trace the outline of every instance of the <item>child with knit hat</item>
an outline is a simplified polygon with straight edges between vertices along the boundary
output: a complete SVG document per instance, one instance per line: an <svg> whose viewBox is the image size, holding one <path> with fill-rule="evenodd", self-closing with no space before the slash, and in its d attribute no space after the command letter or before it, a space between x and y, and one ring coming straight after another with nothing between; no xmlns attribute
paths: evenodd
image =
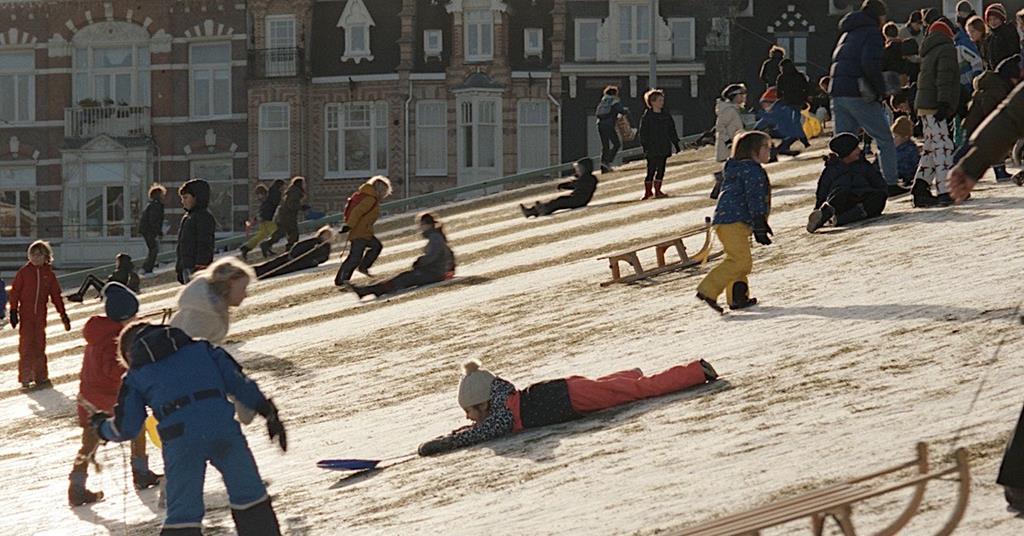
<svg viewBox="0 0 1024 536"><path fill-rule="evenodd" d="M832 154L826 160L825 166L817 185L815 209L808 218L807 232L813 233L825 225L842 226L866 219L879 216L884 209L888 195L887 186L877 167L866 160L860 148L860 140L856 135L849 133L841 133L830 140L829 147Z"/></svg>
<svg viewBox="0 0 1024 536"><path fill-rule="evenodd" d="M993 3L984 10L984 18L989 30L985 39L985 44L983 48L984 67L989 70L996 70L997 66L1005 59L1021 52L1020 36L1015 26L1008 23L1009 19L1006 8L1000 3Z"/></svg>
<svg viewBox="0 0 1024 536"><path fill-rule="evenodd" d="M897 153L897 167L899 180L905 184L909 185L913 182L920 159L920 148L913 139L914 126L909 116L904 115L896 118L891 128ZM899 193L907 193L901 187Z"/></svg>
<svg viewBox="0 0 1024 536"><path fill-rule="evenodd" d="M68 499L71 506L93 503L103 498L102 491L90 491L86 487L88 465L94 458L101 439L90 425L90 414L96 410L111 413L117 402L123 375L127 368L118 355L117 343L121 330L136 317L139 305L136 295L126 286L118 282L110 282L103 287L101 295L104 301L105 316L94 316L87 321L83 329L83 334L87 343L80 376L79 399L85 401L78 406L79 423L83 430L81 447L76 457L69 479ZM162 477L149 469L145 433L141 432L131 443L131 463L134 484L137 489L145 489L157 485Z"/></svg>
<svg viewBox="0 0 1024 536"><path fill-rule="evenodd" d="M745 85L740 83L735 83L727 86L722 92L716 103L715 111L716 115L715 131L716 141L716 162L723 163L728 160L733 139L737 133L744 129L742 117L743 110L746 104L747 94L747 89ZM714 172L715 184L710 195L711 199L717 199L719 194L723 177L722 171Z"/></svg>
<svg viewBox="0 0 1024 536"><path fill-rule="evenodd" d="M537 383L518 391L513 384L482 368L480 361L472 360L463 365L464 374L459 384L458 401L472 425L456 430L449 434L423 443L418 450L421 456L434 455L484 442L527 429L573 421L591 413L643 399L661 396L716 380L718 376L713 367L703 359L675 367L651 376L646 376L638 369L622 371L596 379L574 376Z"/></svg>

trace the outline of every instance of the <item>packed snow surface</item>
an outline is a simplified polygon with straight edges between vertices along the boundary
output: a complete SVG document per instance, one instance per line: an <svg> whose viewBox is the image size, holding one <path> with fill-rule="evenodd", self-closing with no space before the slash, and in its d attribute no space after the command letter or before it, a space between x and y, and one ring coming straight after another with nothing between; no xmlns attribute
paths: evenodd
<svg viewBox="0 0 1024 536"><path fill-rule="evenodd" d="M662 275L637 285L598 286L611 275L602 256L697 227L714 210L707 194L716 165L706 149L673 158L666 183L670 199L641 202L642 163L603 176L590 208L524 221L516 204L557 195L551 183L439 209L459 261L459 278L449 283L362 304L331 285L341 249L320 269L255 283L249 299L235 312L228 348L280 407L291 449L283 454L268 440L261 418L245 429L286 534L368 534L659 534L913 459L918 440L931 443L933 467L947 467L954 447L969 448L973 481L969 511L958 533L1007 535L1024 533L1024 522L1007 513L995 477L1004 444L1024 402L1024 340L1018 314L1024 258L1024 189L984 181L972 201L957 207L914 211L906 198L890 203L883 218L869 224L808 235L804 229L821 163L820 150L767 166L774 185L772 223L775 245L755 248L751 290L761 303L757 308L720 317L694 299L695 286L708 267ZM89 486L108 495L101 504L71 509L66 503L67 478L82 434L74 415L82 353L81 326L101 305L93 299L69 306L74 330L66 335L52 312L48 332L53 390L20 393L16 383L17 339L10 327L0 330L0 505L0 534L154 534L163 520L156 489L139 492L125 484L127 445L107 444L97 455L106 470L90 475ZM715 365L723 378L715 384L437 457L416 460L352 479L314 467L321 458L381 458L414 452L419 443L466 423L454 397L461 363L471 357L518 386L571 374L598 375L639 366L648 373L703 357ZM374 276L392 275L408 266L423 245L406 214L378 224L386 248ZM956 483L939 481L929 484L924 507L905 534L931 534L952 511ZM856 506L855 522L861 530L879 529L896 517L911 494L902 492ZM207 533L234 534L223 484L211 467L206 486ZM142 311L171 307L178 285L147 280ZM807 530L803 520L767 532L788 535ZM154 467L160 472L159 452L150 446ZM971 413L966 412L980 384L983 388ZM699 237L686 242L691 253L701 246Z"/></svg>

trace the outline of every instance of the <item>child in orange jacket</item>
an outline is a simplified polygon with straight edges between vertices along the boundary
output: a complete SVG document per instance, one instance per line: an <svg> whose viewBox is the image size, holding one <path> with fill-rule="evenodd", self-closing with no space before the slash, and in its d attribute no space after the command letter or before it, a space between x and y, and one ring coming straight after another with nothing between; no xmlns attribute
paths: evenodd
<svg viewBox="0 0 1024 536"><path fill-rule="evenodd" d="M19 328L19 379L22 389L29 389L34 381L34 388L46 388L53 387L48 375L46 351L46 330L47 300L52 301L61 318L65 331L70 331L70 320L66 313L61 294L61 287L52 269L53 252L47 241L37 240L28 247L28 262L17 272L12 284L10 296L10 320L12 327Z"/></svg>

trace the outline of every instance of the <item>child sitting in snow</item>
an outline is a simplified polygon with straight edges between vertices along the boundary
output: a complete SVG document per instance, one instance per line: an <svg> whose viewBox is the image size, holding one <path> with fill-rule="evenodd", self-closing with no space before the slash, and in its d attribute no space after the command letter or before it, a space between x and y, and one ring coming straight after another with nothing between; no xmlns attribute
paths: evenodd
<svg viewBox="0 0 1024 536"><path fill-rule="evenodd" d="M61 293L61 288L52 268L53 252L48 242L37 240L28 247L28 262L17 272L12 284L10 299L10 321L12 328L19 328L19 345L18 380L21 384L22 389L29 389L32 381L37 389L53 387L48 375L46 347L47 302L51 300L59 314L65 331L70 331L71 327L70 320L66 313Z"/></svg>
<svg viewBox="0 0 1024 536"><path fill-rule="evenodd" d="M118 357L117 340L123 327L135 318L139 305L138 299L132 291L120 283L111 281L101 290L104 301L105 316L94 316L87 321L82 331L87 344L80 376L79 397L89 408L80 403L78 410L79 423L83 428L82 445L76 457L69 479L68 501L71 506L93 503L103 498L103 493L90 491L86 487L88 464L92 461L100 441L89 421L91 411L113 412L124 373L126 369ZM131 464L134 484L137 489L146 489L159 483L161 476L149 470L146 452L146 439L143 431L131 440Z"/></svg>
<svg viewBox="0 0 1024 536"><path fill-rule="evenodd" d="M725 252L725 259L707 274L698 287L696 296L719 314L724 312L716 299L725 290L730 309L742 309L756 304L758 300L749 296L748 276L752 268L750 241L751 233L761 245L770 245L773 232L768 223L771 201L771 187L767 174L762 165L770 160L771 144L769 136L759 131L738 133L733 144L732 158L725 164L721 193L715 210L713 223L716 234Z"/></svg>
<svg viewBox="0 0 1024 536"><path fill-rule="evenodd" d="M105 282L91 274L88 275L77 292L66 297L67 301L80 303L84 300L85 294L90 288L95 288L100 298L103 286L107 283L113 282L117 282L129 288L135 293L139 293L140 289L140 278L136 272L132 259L128 254L121 252L115 258L115 270L108 277Z"/></svg>
<svg viewBox="0 0 1024 536"><path fill-rule="evenodd" d="M897 118L891 128L896 148L898 177L901 182L909 186L913 182L920 159L920 148L912 139L914 128L910 118L904 115ZM905 193L901 187L899 191L892 191L889 193Z"/></svg>
<svg viewBox="0 0 1024 536"><path fill-rule="evenodd" d="M762 96L760 102L762 113L753 129L768 133L772 138L781 140L778 147L772 149L772 156L779 154L789 156L798 156L800 152L790 148L794 142L801 141L806 148L810 146L802 127L802 119L799 111L779 100L776 89L772 86Z"/></svg>
<svg viewBox="0 0 1024 536"><path fill-rule="evenodd" d="M832 153L827 159L824 169L818 181L815 207L808 219L807 232L813 233L827 224L840 226L880 215L884 209L888 195L887 186L877 167L865 159L860 148L860 140L852 133L841 133L833 138L828 145Z"/></svg>
<svg viewBox="0 0 1024 536"><path fill-rule="evenodd" d="M579 160L573 164L575 176L573 180L560 183L557 189L564 190L571 190L570 194L556 198L547 202L537 202L531 207L519 204L521 210L525 218L549 215L559 210L580 208L588 205L595 193L598 182L597 178L593 174L593 161L588 157Z"/></svg>
<svg viewBox="0 0 1024 536"><path fill-rule="evenodd" d="M454 255L448 244L441 222L431 213L422 213L417 218L419 228L427 243L423 254L415 261L411 270L402 273L389 280L369 286L357 286L345 282L346 287L354 292L360 299L368 295L385 295L406 289L441 282L454 276L455 266Z"/></svg>
<svg viewBox="0 0 1024 536"><path fill-rule="evenodd" d="M638 369L623 371L596 379L577 376L537 383L518 391L513 384L481 368L480 361L472 360L463 365L464 375L459 384L458 402L473 425L458 429L449 434L423 443L417 451L422 456L431 456L491 440L527 429L566 422L582 418L587 414L639 400L665 395L716 380L718 376L712 366L703 359L672 368L652 376L646 376Z"/></svg>
<svg viewBox="0 0 1024 536"><path fill-rule="evenodd" d="M316 267L328 260L335 235L334 230L326 224L318 230L315 236L298 242L287 251L272 259L252 267L258 279L264 279Z"/></svg>

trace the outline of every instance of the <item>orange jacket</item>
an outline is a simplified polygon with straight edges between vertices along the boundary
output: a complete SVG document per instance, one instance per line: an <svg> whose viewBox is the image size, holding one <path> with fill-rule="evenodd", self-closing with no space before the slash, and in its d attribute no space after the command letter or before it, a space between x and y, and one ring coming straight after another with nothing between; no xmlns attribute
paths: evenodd
<svg viewBox="0 0 1024 536"><path fill-rule="evenodd" d="M121 323L110 319L105 316L94 316L87 321L82 331L87 344L85 348L83 363L80 375L79 393L88 401L102 411L112 413L126 368L118 358L117 345L118 337L123 327ZM89 425L89 414L79 405L79 421L83 427Z"/></svg>
<svg viewBox="0 0 1024 536"><path fill-rule="evenodd" d="M348 216L346 223L350 228L348 238L349 242L358 239L368 239L374 236L373 226L380 214L380 204L377 195L377 193L372 184L365 183L359 187L358 193L363 194L362 199L354 206Z"/></svg>
<svg viewBox="0 0 1024 536"><path fill-rule="evenodd" d="M52 301L59 314L65 314L65 309L61 293L61 287L50 265L35 266L28 262L17 273L13 281L10 297L10 311L19 313L19 322L46 325L47 301Z"/></svg>

